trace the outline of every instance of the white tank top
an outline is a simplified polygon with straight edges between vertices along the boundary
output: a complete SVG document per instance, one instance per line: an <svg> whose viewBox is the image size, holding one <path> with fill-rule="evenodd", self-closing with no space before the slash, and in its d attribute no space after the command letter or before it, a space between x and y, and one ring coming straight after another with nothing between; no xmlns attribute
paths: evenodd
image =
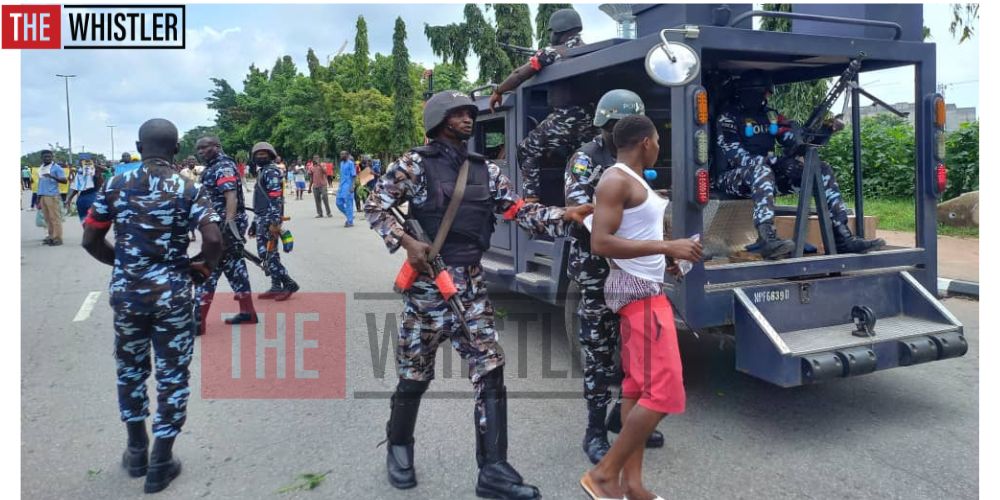
<svg viewBox="0 0 1000 500"><path fill-rule="evenodd" d="M618 168L642 184L646 190L646 200L636 207L624 209L620 226L614 235L624 239L635 240L646 240L663 241L663 219L669 200L661 197L652 189L644 179L623 163L617 163L611 168ZM610 259L622 270L636 277L663 284L666 270L666 260L663 254L625 259ZM586 228L591 229L592 216L588 216L585 221Z"/></svg>

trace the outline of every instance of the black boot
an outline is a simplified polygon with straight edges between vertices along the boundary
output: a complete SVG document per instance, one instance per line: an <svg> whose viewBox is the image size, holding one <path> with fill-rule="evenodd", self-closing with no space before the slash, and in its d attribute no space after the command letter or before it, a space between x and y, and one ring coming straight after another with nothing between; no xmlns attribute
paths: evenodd
<svg viewBox="0 0 1000 500"><path fill-rule="evenodd" d="M288 300L293 293L299 291L300 287L296 282L289 277L285 277L283 285L283 292L275 297L275 300L280 301Z"/></svg>
<svg viewBox="0 0 1000 500"><path fill-rule="evenodd" d="M208 315L209 310L214 299L214 293L212 293L204 296L200 302L199 311L193 322L194 336L201 336L205 334Z"/></svg>
<svg viewBox="0 0 1000 500"><path fill-rule="evenodd" d="M583 449L591 462L596 465L610 449L610 445L607 439L607 430L605 419L606 409L593 406L588 404L588 424L583 442Z"/></svg>
<svg viewBox="0 0 1000 500"><path fill-rule="evenodd" d="M396 488L401 489L415 488L417 482L414 465L414 440L413 435L422 394L425 392L430 382L424 382L401 379L391 399L391 408L390 417L386 425L386 431L388 444L387 453L387 472L389 483Z"/></svg>
<svg viewBox="0 0 1000 500"><path fill-rule="evenodd" d="M775 260L791 254L795 250L795 245L793 241L779 239L772 223L763 223L757 226L758 236L759 234L758 242L762 242L760 252L764 259L771 260Z"/></svg>
<svg viewBox="0 0 1000 500"><path fill-rule="evenodd" d="M506 389L503 383L502 366L488 373L482 389L483 407L485 413L486 427L485 432L481 431L479 425L482 415L478 404L475 413L475 423L477 442L477 462L480 467L476 489L477 496L484 498L511 499L534 499L541 498L538 488L523 482L523 478L507 461L507 420Z"/></svg>
<svg viewBox="0 0 1000 500"><path fill-rule="evenodd" d="M272 284L270 289L266 291L259 294L259 299L272 299L281 294L284 290L283 283L280 279L272 276L271 281Z"/></svg>
<svg viewBox="0 0 1000 500"><path fill-rule="evenodd" d="M876 250L886 245L884 240L880 238L871 240L864 240L853 235L846 222L833 222L833 229L834 237L837 253L866 253L872 250Z"/></svg>
<svg viewBox="0 0 1000 500"><path fill-rule="evenodd" d="M172 447L174 440L173 436L170 438L156 438L153 447L150 457L150 462L144 488L144 493L154 493L164 490L181 472L181 462L172 456Z"/></svg>
<svg viewBox="0 0 1000 500"><path fill-rule="evenodd" d="M140 477L146 475L148 464L148 436L146 431L145 420L137 422L126 422L126 426L128 435L128 443L122 459L122 465L131 477Z"/></svg>
<svg viewBox="0 0 1000 500"><path fill-rule="evenodd" d="M609 414L607 422L607 430L613 433L620 433L622 425L621 420L621 402L619 399L613 406ZM645 448L659 448L664 445L665 439L662 433L655 428L646 441Z"/></svg>
<svg viewBox="0 0 1000 500"><path fill-rule="evenodd" d="M225 320L225 324L254 324L258 323L258 317L254 308L251 294L247 293L236 296L240 306L240 313Z"/></svg>

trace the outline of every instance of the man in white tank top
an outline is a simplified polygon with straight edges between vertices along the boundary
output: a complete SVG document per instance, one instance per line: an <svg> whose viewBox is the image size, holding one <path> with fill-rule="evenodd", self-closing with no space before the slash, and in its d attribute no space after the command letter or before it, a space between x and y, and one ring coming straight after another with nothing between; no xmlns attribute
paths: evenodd
<svg viewBox="0 0 1000 500"><path fill-rule="evenodd" d="M642 484L642 457L646 440L666 413L683 413L685 406L682 370L671 307L664 294L662 286L667 267L666 257L700 261L703 252L699 243L688 239L663 241L663 215L668 202L653 191L642 177L642 171L655 165L659 151L659 134L649 117L638 115L621 118L613 132L619 162L603 174L595 194L596 205L592 223L591 246L594 253L613 260L611 272L605 284L605 296L609 307L618 313L621 321L623 383L622 431L604 458L581 478L581 485L592 498L657 499Z"/></svg>

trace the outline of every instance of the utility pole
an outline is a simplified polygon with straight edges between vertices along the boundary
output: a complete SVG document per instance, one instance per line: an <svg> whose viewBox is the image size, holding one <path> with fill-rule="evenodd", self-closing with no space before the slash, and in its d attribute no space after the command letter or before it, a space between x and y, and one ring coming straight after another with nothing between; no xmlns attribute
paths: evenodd
<svg viewBox="0 0 1000 500"><path fill-rule="evenodd" d="M68 79L78 76L76 75L66 75L58 74L55 76L64 78L66 100L67 122L69 145L68 153L69 161L69 165L72 166L73 162L71 125L70 114L70 104L68 88Z"/></svg>
<svg viewBox="0 0 1000 500"><path fill-rule="evenodd" d="M113 162L115 157L114 136L114 130L116 126L114 125L106 125L108 126L106 127L110 129L111 137L111 156L109 160Z"/></svg>

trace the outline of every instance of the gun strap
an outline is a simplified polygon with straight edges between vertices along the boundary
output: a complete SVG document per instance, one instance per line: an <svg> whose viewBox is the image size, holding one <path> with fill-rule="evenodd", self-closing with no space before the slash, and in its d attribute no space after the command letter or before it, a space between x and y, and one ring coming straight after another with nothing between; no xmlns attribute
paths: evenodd
<svg viewBox="0 0 1000 500"><path fill-rule="evenodd" d="M467 160L461 165L452 197L447 207L443 218L434 239L428 256L428 260L433 260L438 254L444 243L451 226L457 214L458 208L464 195L468 177L469 165L469 161Z"/></svg>

